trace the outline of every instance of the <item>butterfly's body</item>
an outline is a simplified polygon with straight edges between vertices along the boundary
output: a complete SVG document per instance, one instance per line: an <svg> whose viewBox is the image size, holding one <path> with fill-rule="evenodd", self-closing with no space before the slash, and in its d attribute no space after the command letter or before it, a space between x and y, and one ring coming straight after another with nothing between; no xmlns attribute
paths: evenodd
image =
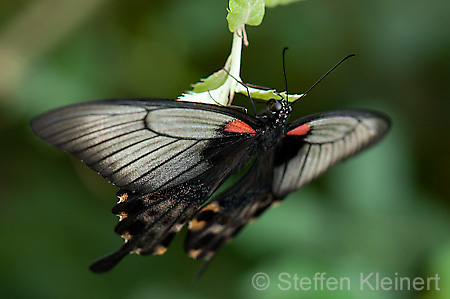
<svg viewBox="0 0 450 299"><path fill-rule="evenodd" d="M264 130L260 134L263 139L264 139L261 143L262 149L269 150L279 144L282 138L285 133L286 128L286 124L292 109L285 101L278 101L273 104L272 103L273 111L268 108L261 114L256 116L264 125Z"/></svg>
<svg viewBox="0 0 450 299"><path fill-rule="evenodd" d="M208 260L247 223L259 215L275 201L281 200L294 191L311 181L333 165L360 151L380 139L388 130L389 120L380 113L366 110L348 110L311 115L288 123L288 118L292 110L291 106L285 101L270 100L264 113L254 116L226 107L161 99L144 99L140 100L106 100L64 107L47 113L33 120L31 125L35 133L47 142L71 153L121 189L118 193L119 201L112 211L121 217L115 231L127 241L118 251L94 263L90 268L96 272L104 272L109 270L128 253L133 252L144 255L164 253L173 237L189 222L189 232L184 248L191 257ZM246 173L231 187L210 200L211 196L226 179L240 170L245 166L249 168Z"/></svg>

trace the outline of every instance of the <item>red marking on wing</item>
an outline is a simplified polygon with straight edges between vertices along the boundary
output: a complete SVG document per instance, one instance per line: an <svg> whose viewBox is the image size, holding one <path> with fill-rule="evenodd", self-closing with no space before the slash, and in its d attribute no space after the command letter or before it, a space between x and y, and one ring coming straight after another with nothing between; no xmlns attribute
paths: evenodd
<svg viewBox="0 0 450 299"><path fill-rule="evenodd" d="M310 126L307 122L307 124L302 125L286 133L288 134L285 135L295 135L299 136L301 135L305 135L309 132L310 128Z"/></svg>
<svg viewBox="0 0 450 299"><path fill-rule="evenodd" d="M245 122L238 120L234 120L226 125L224 131L236 133L247 133L254 134L257 132L247 124Z"/></svg>

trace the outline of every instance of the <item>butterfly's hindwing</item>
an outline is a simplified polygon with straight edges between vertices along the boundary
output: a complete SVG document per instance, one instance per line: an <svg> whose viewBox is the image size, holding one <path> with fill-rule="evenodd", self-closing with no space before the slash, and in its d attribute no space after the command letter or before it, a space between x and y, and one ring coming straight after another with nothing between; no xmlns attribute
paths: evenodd
<svg viewBox="0 0 450 299"><path fill-rule="evenodd" d="M273 203L273 197L270 191L270 183L272 179L273 151L272 151L257 157L252 166L240 180L230 188L221 194L211 203L201 209L189 223L189 232L185 242L185 250L191 258L199 259L210 260L222 246L229 242L244 226L257 217L268 207Z"/></svg>
<svg viewBox="0 0 450 299"><path fill-rule="evenodd" d="M194 214L200 206L202 202L210 196L211 187L204 183L195 184L188 182L179 185L175 187L148 194L135 194L120 190L118 194L119 200L118 204L113 208L113 213L117 214L120 218L115 230L115 232L123 237L126 242L119 250L93 263L90 268L94 272L100 273L108 271L113 267L125 256L129 253L135 253L143 255L159 255L164 254L173 238Z"/></svg>

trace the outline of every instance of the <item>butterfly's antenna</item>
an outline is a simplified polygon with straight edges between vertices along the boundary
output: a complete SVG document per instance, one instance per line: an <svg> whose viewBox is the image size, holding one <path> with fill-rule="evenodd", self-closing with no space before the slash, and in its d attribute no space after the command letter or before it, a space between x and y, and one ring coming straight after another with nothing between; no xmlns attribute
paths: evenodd
<svg viewBox="0 0 450 299"><path fill-rule="evenodd" d="M283 49L282 56L282 61L283 71L285 82L286 98L286 102L288 102L288 84L286 72L285 61L285 53L288 49L288 47L286 47Z"/></svg>
<svg viewBox="0 0 450 299"><path fill-rule="evenodd" d="M291 105L298 101L300 99L304 97L317 85L326 77L335 69L341 64L348 59L356 55L352 53L353 54L350 54L345 57L329 70L318 80L305 92L304 92L302 96L293 102Z"/></svg>
<svg viewBox="0 0 450 299"><path fill-rule="evenodd" d="M253 111L256 116L257 113L256 108L252 97L249 90L248 86L244 83L236 78L232 75L224 68L222 68L227 74L237 82L246 88L248 95L248 96L250 99Z"/></svg>

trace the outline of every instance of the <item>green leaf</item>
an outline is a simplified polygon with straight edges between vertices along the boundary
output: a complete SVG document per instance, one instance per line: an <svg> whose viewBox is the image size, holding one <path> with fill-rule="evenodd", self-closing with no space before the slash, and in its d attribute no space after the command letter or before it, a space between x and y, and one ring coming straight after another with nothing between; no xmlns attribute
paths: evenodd
<svg viewBox="0 0 450 299"><path fill-rule="evenodd" d="M263 0L230 0L227 18L229 25L229 31L233 32L242 25L246 24L247 25L256 26L260 25L264 16L265 5Z"/></svg>
<svg viewBox="0 0 450 299"><path fill-rule="evenodd" d="M295 2L302 1L304 0L265 0L265 5L268 7L274 7L278 5L286 5Z"/></svg>
<svg viewBox="0 0 450 299"><path fill-rule="evenodd" d="M219 87L224 84L228 76L226 72L222 69L218 71L205 78L200 79L200 82L198 82L192 85L193 89L192 88L192 92L197 93L205 92L206 91L213 90Z"/></svg>
<svg viewBox="0 0 450 299"><path fill-rule="evenodd" d="M203 79L203 78L198 82L192 85L193 89L184 93L178 97L178 100L211 104L226 105L229 103L229 95L232 88L230 84L230 80L227 73L222 69Z"/></svg>

